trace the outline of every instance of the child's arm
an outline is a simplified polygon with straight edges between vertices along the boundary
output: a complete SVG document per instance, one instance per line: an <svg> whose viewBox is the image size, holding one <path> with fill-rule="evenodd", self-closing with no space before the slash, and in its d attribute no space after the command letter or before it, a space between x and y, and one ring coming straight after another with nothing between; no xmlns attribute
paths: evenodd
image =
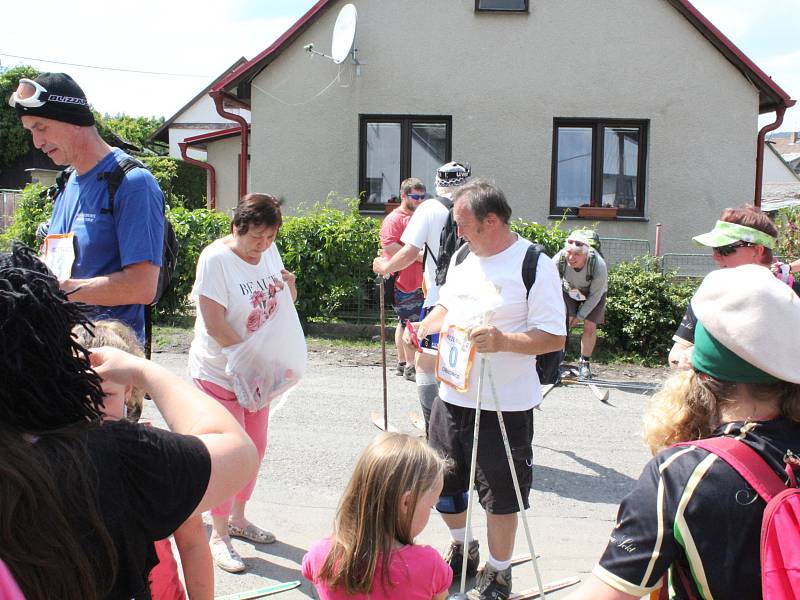
<svg viewBox="0 0 800 600"><path fill-rule="evenodd" d="M209 545L206 539L201 517L197 515L189 518L173 533L180 556L183 573L188 595L191 600L213 600L214 592L214 574L212 558Z"/></svg>

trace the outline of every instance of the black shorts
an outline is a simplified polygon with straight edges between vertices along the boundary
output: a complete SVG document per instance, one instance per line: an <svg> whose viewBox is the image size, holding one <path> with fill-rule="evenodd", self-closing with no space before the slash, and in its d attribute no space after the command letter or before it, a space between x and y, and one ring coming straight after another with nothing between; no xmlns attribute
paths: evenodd
<svg viewBox="0 0 800 600"><path fill-rule="evenodd" d="M454 463L445 476L442 496L450 496L462 493L469 490L469 476L474 428L475 410L446 403L437 396L433 404L429 429L429 444ZM481 415L475 484L481 506L488 512L494 514L511 514L519 511L518 503L500 430L497 414L494 410L482 410ZM524 411L502 412L524 506L529 507L528 499L532 483L533 409Z"/></svg>

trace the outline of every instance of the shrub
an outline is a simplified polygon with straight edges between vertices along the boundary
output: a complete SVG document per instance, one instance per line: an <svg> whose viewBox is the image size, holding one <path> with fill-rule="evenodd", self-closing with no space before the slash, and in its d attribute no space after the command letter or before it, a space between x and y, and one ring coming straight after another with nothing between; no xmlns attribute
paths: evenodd
<svg viewBox="0 0 800 600"><path fill-rule="evenodd" d="M775 216L774 221L778 231L778 241L775 251L775 255L784 257L788 262L800 257L800 207L796 206L783 208L778 210Z"/></svg>
<svg viewBox="0 0 800 600"><path fill-rule="evenodd" d="M325 202L316 204L310 209L297 216L285 216L277 242L286 268L296 274L298 291L297 309L302 320L319 316L328 317L345 305L363 303L370 295L374 278L371 265L379 247L379 220L358 214L358 199L343 199L348 208L344 211L334 205L335 197L331 196Z"/></svg>
<svg viewBox="0 0 800 600"><path fill-rule="evenodd" d="M189 297L195 279L196 267L200 252L213 241L230 233L230 220L225 214L205 209L188 210L182 207L176 207L167 209L167 217L173 225L180 248L172 287L161 299L154 309L153 315L155 320L162 322L185 312L191 304Z"/></svg>
<svg viewBox="0 0 800 600"><path fill-rule="evenodd" d="M0 245L5 250L10 249L11 240L18 240L33 248L37 247L35 233L39 224L49 219L52 213L53 205L52 201L42 196L46 186L37 183L27 185L23 190L15 210L11 226L0 236Z"/></svg>
<svg viewBox="0 0 800 600"><path fill-rule="evenodd" d="M201 168L171 157L161 156L141 157L144 165L151 171L165 195L167 204L172 207L182 207L192 210L198 208L206 208L206 177L205 170Z"/></svg>
<svg viewBox="0 0 800 600"><path fill-rule="evenodd" d="M511 229L522 237L532 242L542 244L545 248L548 255L552 257L560 250L562 249L569 233L562 230L561 225L562 221L555 222L548 227L535 222L527 222L521 219L515 219L511 221Z"/></svg>
<svg viewBox="0 0 800 600"><path fill-rule="evenodd" d="M662 274L657 258L646 256L631 262L622 262L610 271L605 323L602 327L607 345L622 352L635 353L647 363L664 363L672 342L672 337L687 306L689 300L697 288L697 282L676 280L673 273Z"/></svg>

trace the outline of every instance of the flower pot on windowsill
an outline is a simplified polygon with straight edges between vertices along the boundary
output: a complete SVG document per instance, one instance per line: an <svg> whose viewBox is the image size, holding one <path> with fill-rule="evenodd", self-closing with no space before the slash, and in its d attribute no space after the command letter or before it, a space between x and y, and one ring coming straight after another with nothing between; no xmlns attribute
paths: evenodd
<svg viewBox="0 0 800 600"><path fill-rule="evenodd" d="M400 206L400 203L394 202L388 202L384 204L384 213L387 215L393 211L396 208Z"/></svg>
<svg viewBox="0 0 800 600"><path fill-rule="evenodd" d="M613 219L617 217L618 207L582 206L578 208L578 216L583 218L600 219L598 220L607 219Z"/></svg>

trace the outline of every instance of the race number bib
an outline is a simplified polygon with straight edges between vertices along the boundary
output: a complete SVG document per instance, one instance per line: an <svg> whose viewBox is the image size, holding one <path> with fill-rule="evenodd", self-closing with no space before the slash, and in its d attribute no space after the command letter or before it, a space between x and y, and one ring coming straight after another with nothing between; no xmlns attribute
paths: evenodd
<svg viewBox="0 0 800 600"><path fill-rule="evenodd" d="M468 331L454 325L451 325L440 333L436 367L436 375L438 380L460 392L466 392L469 387L469 376L475 353L475 348L468 338Z"/></svg>
<svg viewBox="0 0 800 600"><path fill-rule="evenodd" d="M44 258L44 262L55 275L59 281L63 281L71 277L73 264L75 260L74 237L74 232L62 234L50 234L46 236L43 246Z"/></svg>

